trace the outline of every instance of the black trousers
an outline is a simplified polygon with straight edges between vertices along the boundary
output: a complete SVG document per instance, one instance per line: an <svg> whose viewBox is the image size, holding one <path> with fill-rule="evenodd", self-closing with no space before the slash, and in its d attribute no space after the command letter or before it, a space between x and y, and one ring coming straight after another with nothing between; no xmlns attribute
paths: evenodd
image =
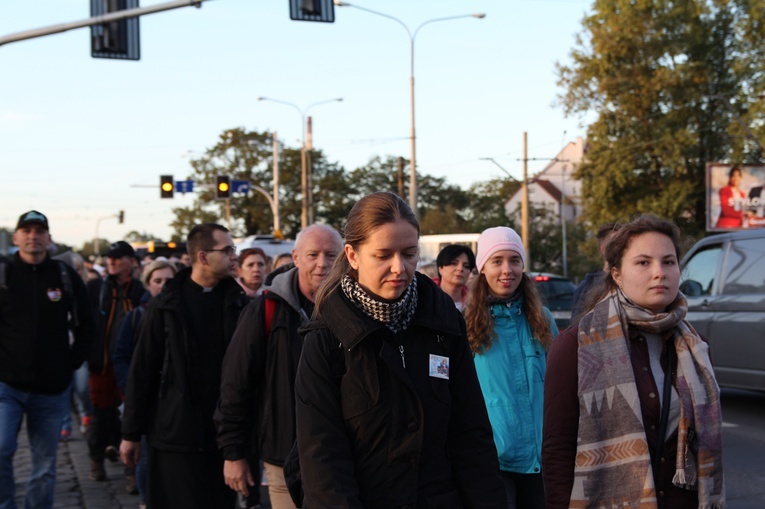
<svg viewBox="0 0 765 509"><path fill-rule="evenodd" d="M181 508L186 509L230 509L235 507L236 493L225 484L223 476L223 459L218 451L213 451L198 453L182 453L165 451L150 446L148 459L147 508L152 509Z"/></svg>
<svg viewBox="0 0 765 509"><path fill-rule="evenodd" d="M544 509L545 505L545 501L543 480L541 474L524 474L502 471L501 475L508 499L508 509Z"/></svg>
<svg viewBox="0 0 765 509"><path fill-rule="evenodd" d="M111 445L119 448L121 437L121 426L117 405L107 408L98 408L94 407L90 425L87 437L90 458L103 464L106 447Z"/></svg>

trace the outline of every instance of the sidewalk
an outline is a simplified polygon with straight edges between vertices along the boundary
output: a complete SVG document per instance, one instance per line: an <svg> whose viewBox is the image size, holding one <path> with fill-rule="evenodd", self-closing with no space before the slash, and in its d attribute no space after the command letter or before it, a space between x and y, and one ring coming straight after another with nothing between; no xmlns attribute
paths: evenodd
<svg viewBox="0 0 765 509"><path fill-rule="evenodd" d="M90 463L87 444L79 428L75 425L69 442L58 444L57 472L54 504L54 508L67 509L137 509L140 496L126 494L125 485L124 466L120 463L105 462L108 481L96 482L89 479ZM18 507L22 509L25 485L31 468L31 459L26 430L24 426L19 434L18 448L14 458L14 473L16 481L16 500ZM75 417L74 424L78 423Z"/></svg>
<svg viewBox="0 0 765 509"><path fill-rule="evenodd" d="M124 465L120 462L112 463L107 460L105 464L107 478L106 482L96 482L89 479L90 465L87 442L77 426L78 419L74 415L72 435L69 441L59 443L57 462L57 471L54 502L55 509L137 509L139 504L139 496L126 494L125 486ZM18 508L23 508L24 489L31 469L31 459L26 428L23 426L18 436L18 447L14 459L14 474L16 481L16 501ZM268 497L268 488L260 485L262 509L271 509Z"/></svg>

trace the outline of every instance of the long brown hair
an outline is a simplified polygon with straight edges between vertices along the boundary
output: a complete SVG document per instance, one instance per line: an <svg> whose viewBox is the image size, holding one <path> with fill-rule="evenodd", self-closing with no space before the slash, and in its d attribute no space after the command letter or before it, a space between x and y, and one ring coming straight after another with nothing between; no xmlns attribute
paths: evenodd
<svg viewBox="0 0 765 509"><path fill-rule="evenodd" d="M496 335L494 331L494 321L489 311L489 285L484 274L480 273L474 281L470 292L465 314L468 337L471 349L475 353L480 354L491 347L493 339ZM527 274L523 273L521 282L518 289L524 297L523 312L530 325L533 337L537 339L545 349L548 349L553 339L549 324L543 310L542 300L534 283Z"/></svg>
<svg viewBox="0 0 765 509"><path fill-rule="evenodd" d="M420 230L418 221L408 204L395 194L388 192L378 192L365 196L354 205L349 213L344 231L345 243L356 249L366 241L374 230L385 224L403 220L414 226L419 237ZM336 260L329 274L318 289L315 300L315 314L319 315L323 301L338 285L345 273L351 275L354 279L358 279L358 273L351 267L343 250Z"/></svg>

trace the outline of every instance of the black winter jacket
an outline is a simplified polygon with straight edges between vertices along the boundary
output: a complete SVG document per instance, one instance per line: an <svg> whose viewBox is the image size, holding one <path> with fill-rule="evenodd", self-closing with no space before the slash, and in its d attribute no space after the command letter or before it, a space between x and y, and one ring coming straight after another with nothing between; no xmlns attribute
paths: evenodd
<svg viewBox="0 0 765 509"><path fill-rule="evenodd" d="M217 442L225 460L235 460L247 457L257 415L258 447L262 460L282 467L295 439L294 383L303 343L297 332L299 327L307 323L309 318L300 306L297 268L293 268L284 274L279 274L265 292L250 303L243 312L230 346L224 359L221 386L221 395L215 417L218 435ZM266 336L264 317L267 299L275 302L270 335Z"/></svg>
<svg viewBox="0 0 765 509"><path fill-rule="evenodd" d="M115 288L118 284L115 276L108 276L104 279L95 279L88 282L87 287L96 325L95 337L87 359L89 370L94 373L104 373L111 362L112 355L115 344L111 344L107 339L111 337L115 338L124 319L131 310L139 307L141 299L146 290L140 280L132 278L123 293L118 293L117 299L113 298Z"/></svg>
<svg viewBox="0 0 765 509"><path fill-rule="evenodd" d="M73 370L79 367L85 359L93 339L94 325L84 283L73 269L47 257L42 263L34 265L26 263L17 254L5 261L5 289L0 289L0 381L21 390L49 394L61 393L70 383ZM76 309L79 324L72 331L74 340L70 347L69 329L71 325L68 319L69 305L61 275L62 266L67 270L76 302Z"/></svg>
<svg viewBox="0 0 765 509"><path fill-rule="evenodd" d="M204 438L204 419L212 419L212 415L202 415L194 381L194 354L181 307L181 292L191 275L191 269L187 268L177 273L173 279L167 282L163 291L150 301L139 326L137 343L129 373L122 426L123 437L128 440L139 441L142 434L146 434L150 445L159 449L177 452L200 452L209 447ZM233 278L225 278L219 282L226 294L225 301L224 336L227 346L232 337L240 312L249 301L240 286Z"/></svg>
<svg viewBox="0 0 765 509"><path fill-rule="evenodd" d="M297 439L306 509L323 508L506 508L507 504L489 421L466 336L464 321L451 300L427 277L417 274L418 294L417 310L407 330L395 335L382 324L367 317L337 289L321 304L320 315L307 328L296 384ZM345 373L334 365L332 349L340 348L345 352Z"/></svg>

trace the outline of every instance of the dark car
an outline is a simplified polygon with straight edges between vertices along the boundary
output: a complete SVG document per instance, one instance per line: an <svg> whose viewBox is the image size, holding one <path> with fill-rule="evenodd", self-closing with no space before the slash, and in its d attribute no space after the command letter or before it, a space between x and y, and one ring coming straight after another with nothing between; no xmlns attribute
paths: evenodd
<svg viewBox="0 0 765 509"><path fill-rule="evenodd" d="M571 321L572 299L576 286L571 280L559 275L547 273L529 273L529 276L534 280L543 300L543 304L550 310L555 320L559 330L562 331L570 325Z"/></svg>

